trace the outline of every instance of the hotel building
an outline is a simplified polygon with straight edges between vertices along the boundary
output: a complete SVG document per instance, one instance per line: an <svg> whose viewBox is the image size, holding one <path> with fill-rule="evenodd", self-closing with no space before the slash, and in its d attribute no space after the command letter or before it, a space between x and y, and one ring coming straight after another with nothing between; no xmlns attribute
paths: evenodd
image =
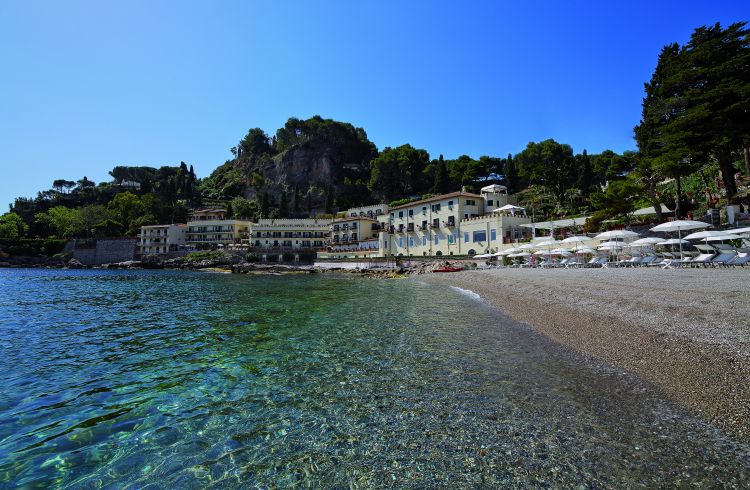
<svg viewBox="0 0 750 490"><path fill-rule="evenodd" d="M277 259L282 262L284 253L291 255L294 261L299 261L302 257L309 256L314 257L316 250L324 248L330 232L331 219L261 219L256 223L252 225L252 232L248 241L251 251L261 254L264 261Z"/></svg>
<svg viewBox="0 0 750 490"><path fill-rule="evenodd" d="M325 251L318 252L318 258L372 258L384 256L380 247L381 239L384 235L385 223L381 223L376 219L358 215L354 217L347 217L334 220L330 226L330 233Z"/></svg>
<svg viewBox="0 0 750 490"><path fill-rule="evenodd" d="M138 246L138 252L142 255L164 255L176 252L185 248L186 242L186 234L187 226L184 224L172 224L168 225L156 225L142 226L140 230Z"/></svg>
<svg viewBox="0 0 750 490"><path fill-rule="evenodd" d="M388 213L389 209L388 205L384 203L380 204L351 208L342 213L346 217L355 217L360 216L364 217L375 218L378 216L384 215Z"/></svg>
<svg viewBox="0 0 750 490"><path fill-rule="evenodd" d="M187 225L187 235L186 240L187 244L199 249L211 249L236 244L249 237L252 222L248 220L226 219L226 209L203 209L194 211Z"/></svg>

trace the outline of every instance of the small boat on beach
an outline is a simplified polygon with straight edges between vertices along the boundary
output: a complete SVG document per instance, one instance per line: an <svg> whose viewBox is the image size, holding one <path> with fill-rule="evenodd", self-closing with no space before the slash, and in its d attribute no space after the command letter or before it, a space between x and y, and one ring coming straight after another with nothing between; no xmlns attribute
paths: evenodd
<svg viewBox="0 0 750 490"><path fill-rule="evenodd" d="M451 266L447 266L439 268L433 270L432 272L435 273L456 272L458 272L464 270L463 267Z"/></svg>

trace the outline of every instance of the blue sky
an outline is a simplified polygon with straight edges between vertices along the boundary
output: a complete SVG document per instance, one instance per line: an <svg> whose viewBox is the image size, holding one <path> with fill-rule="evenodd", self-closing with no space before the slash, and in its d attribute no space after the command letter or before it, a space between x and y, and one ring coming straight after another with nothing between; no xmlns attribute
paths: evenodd
<svg viewBox="0 0 750 490"><path fill-rule="evenodd" d="M650 78L660 48L668 42L685 42L695 26L750 20L747 1L693 2L516 1L512 2L371 1L367 2L144 1L112 2L0 1L0 203L3 207L17 196L33 197L37 191L49 188L54 178L108 180L107 171L116 165L174 165L186 160L202 178L231 156L228 150L253 126L271 133L291 116L304 118L317 114L363 127L379 148L409 143L450 159L461 154L502 156L522 150L528 142L551 138L570 144L576 151L633 150L632 127L638 122L644 82Z"/></svg>

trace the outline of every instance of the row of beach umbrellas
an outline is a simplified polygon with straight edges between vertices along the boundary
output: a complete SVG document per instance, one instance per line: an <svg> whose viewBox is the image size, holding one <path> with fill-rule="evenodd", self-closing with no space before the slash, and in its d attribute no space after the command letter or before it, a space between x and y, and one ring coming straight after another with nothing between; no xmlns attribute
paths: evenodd
<svg viewBox="0 0 750 490"><path fill-rule="evenodd" d="M710 224L701 221L685 220L673 220L656 226L650 229L655 232L672 233L677 232L678 237L665 239L654 237L639 238L640 234L627 230L613 230L601 233L593 237L582 235L569 237L559 241L551 238L538 243L529 243L491 254L474 255L475 259L485 259L493 257L505 256L513 258L520 257L528 257L532 255L563 256L569 256L573 254L592 254L598 251L617 252L626 248L650 247L655 246L674 246L679 245L681 258L683 257L683 245L688 244L690 240L701 240L705 242L730 240L744 238L740 235L750 234L750 228L735 229L723 231L705 230ZM704 230L696 232L683 237L682 231ZM600 241L596 249L589 245L595 241Z"/></svg>

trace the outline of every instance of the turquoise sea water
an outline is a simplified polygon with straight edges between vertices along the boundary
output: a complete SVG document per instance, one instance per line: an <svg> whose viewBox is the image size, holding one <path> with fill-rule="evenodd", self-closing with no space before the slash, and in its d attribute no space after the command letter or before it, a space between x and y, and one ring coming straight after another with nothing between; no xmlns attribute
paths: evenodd
<svg viewBox="0 0 750 490"><path fill-rule="evenodd" d="M333 275L268 277L165 271L0 270L0 487L143 488L184 488L256 486L392 487L561 486L629 487L638 486L746 486L750 480L749 449L662 401L636 379L570 355L478 301L452 290L408 280L374 280Z"/></svg>

